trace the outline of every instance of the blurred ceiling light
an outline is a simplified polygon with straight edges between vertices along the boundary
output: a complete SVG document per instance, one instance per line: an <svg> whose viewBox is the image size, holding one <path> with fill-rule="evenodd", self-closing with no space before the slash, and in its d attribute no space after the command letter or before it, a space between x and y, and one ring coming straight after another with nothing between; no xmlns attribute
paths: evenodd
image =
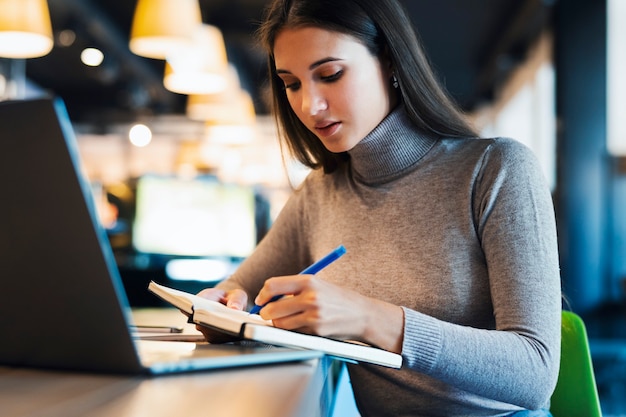
<svg viewBox="0 0 626 417"><path fill-rule="evenodd" d="M152 133L150 129L146 125L140 124L135 124L129 131L129 139L132 144L137 147L142 147L147 146L151 142L152 138Z"/></svg>
<svg viewBox="0 0 626 417"><path fill-rule="evenodd" d="M58 41L59 44L64 47L68 47L70 46L75 42L76 38L76 34L73 30L69 29L65 29L58 33L57 37Z"/></svg>
<svg viewBox="0 0 626 417"><path fill-rule="evenodd" d="M104 59L104 54L99 49L93 48L85 48L81 53L81 60L84 64L88 66L95 67L101 65Z"/></svg>
<svg viewBox="0 0 626 417"><path fill-rule="evenodd" d="M167 56L164 79L164 85L168 90L182 94L208 94L220 92L226 89L228 80L228 61L223 37L221 32L217 27L205 24L195 29L192 46L182 47Z"/></svg>
<svg viewBox="0 0 626 417"><path fill-rule="evenodd" d="M138 55L150 58L165 59L169 54L190 43L195 29L202 24L200 8L198 0L139 0L134 12L129 45L131 51Z"/></svg>
<svg viewBox="0 0 626 417"><path fill-rule="evenodd" d="M47 0L0 0L0 57L11 58L33 58L47 55L52 49L54 44Z"/></svg>

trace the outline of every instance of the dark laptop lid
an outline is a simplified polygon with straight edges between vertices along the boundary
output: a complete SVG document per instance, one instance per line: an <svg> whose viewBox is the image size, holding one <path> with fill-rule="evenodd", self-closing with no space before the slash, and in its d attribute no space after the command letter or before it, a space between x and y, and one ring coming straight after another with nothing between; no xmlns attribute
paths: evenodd
<svg viewBox="0 0 626 417"><path fill-rule="evenodd" d="M130 309L106 233L98 221L90 185L81 173L76 140L67 114L62 102L49 99L0 102L0 274L0 365L23 366L114 373L169 373L305 360L322 357L321 352L243 344L186 346L183 353L174 345L164 347L148 340L134 341L129 331ZM141 361L137 353L149 353Z"/></svg>
<svg viewBox="0 0 626 417"><path fill-rule="evenodd" d="M124 315L128 308L122 285L104 229L98 223L89 185L80 174L79 158L73 131L63 104L49 99L0 102L0 245L0 358L0 364L36 366L114 372L136 372L141 369Z"/></svg>

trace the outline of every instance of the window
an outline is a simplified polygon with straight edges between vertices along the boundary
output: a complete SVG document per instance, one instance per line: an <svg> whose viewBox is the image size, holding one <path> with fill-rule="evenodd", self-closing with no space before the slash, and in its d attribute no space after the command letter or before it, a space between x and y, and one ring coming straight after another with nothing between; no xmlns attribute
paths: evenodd
<svg viewBox="0 0 626 417"><path fill-rule="evenodd" d="M607 146L610 153L614 155L626 156L626 36L626 1L620 0L607 0Z"/></svg>

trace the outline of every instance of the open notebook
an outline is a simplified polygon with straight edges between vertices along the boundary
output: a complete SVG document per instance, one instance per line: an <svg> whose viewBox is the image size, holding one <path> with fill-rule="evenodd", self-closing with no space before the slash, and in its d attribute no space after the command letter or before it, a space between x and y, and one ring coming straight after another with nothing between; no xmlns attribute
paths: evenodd
<svg viewBox="0 0 626 417"><path fill-rule="evenodd" d="M363 362L400 369L402 362L401 355L371 346L356 342L338 340L295 332L274 327L271 321L265 320L257 314L253 314L243 311L231 309L217 302L202 298L198 296L151 282L148 287L153 293L177 307L188 314L193 322L240 338L274 345L321 351L338 359L353 362Z"/></svg>
<svg viewBox="0 0 626 417"><path fill-rule="evenodd" d="M162 373L305 360L322 356L319 352L300 349L256 347L232 344L212 345L206 343L139 341L132 337L130 311L126 296L105 231L98 222L89 183L81 173L76 142L68 116L62 103L49 99L32 100L0 102L0 176L2 180L0 211L0 332L3 336L0 345L0 365L39 367L113 373Z"/></svg>

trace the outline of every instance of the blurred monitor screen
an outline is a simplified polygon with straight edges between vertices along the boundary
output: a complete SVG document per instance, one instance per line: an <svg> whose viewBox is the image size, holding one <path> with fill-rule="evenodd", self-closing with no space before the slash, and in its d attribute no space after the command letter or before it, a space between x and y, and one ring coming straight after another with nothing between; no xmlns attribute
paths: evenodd
<svg viewBox="0 0 626 417"><path fill-rule="evenodd" d="M138 180L137 186L135 218L133 224L132 242L136 250L143 253L182 256L225 257L246 257L251 253L256 245L255 202L255 193L251 187L236 185L224 184L211 177L197 177L189 180L174 177L144 176Z"/></svg>

